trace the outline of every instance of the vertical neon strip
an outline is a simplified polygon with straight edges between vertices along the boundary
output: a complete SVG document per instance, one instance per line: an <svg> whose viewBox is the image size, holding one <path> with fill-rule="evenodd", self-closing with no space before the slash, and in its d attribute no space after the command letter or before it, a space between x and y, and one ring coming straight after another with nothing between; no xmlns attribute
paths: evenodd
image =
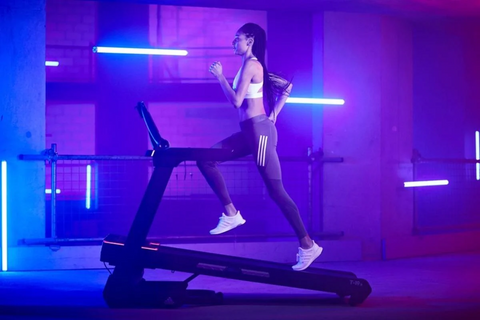
<svg viewBox="0 0 480 320"><path fill-rule="evenodd" d="M86 172L86 209L90 209L91 205L91 165L87 165Z"/></svg>
<svg viewBox="0 0 480 320"><path fill-rule="evenodd" d="M475 134L475 152L476 160L480 160L480 142L479 131L476 131ZM480 180L480 163L477 162L476 165L476 180Z"/></svg>
<svg viewBox="0 0 480 320"><path fill-rule="evenodd" d="M94 181L93 191L94 193L94 200L93 198L94 204L94 209L98 209L98 202L99 204L98 197L98 172L99 172L97 163L95 163L94 166L94 177L93 175Z"/></svg>
<svg viewBox="0 0 480 320"><path fill-rule="evenodd" d="M7 165L6 161L2 161L1 164L1 225L2 243L1 241L2 247L2 271L7 271Z"/></svg>

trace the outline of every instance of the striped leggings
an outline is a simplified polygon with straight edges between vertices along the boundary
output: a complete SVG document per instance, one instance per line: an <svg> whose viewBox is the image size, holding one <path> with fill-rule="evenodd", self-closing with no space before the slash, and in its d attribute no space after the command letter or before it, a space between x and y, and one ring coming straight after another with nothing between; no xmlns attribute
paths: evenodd
<svg viewBox="0 0 480 320"><path fill-rule="evenodd" d="M277 141L277 132L274 124L270 121L266 115L260 115L240 122L241 131L232 135L213 146L213 148L223 148L232 150L232 160L252 154L254 158L260 174L267 188L269 195L272 199L279 207L294 230L298 238L301 239L307 235L304 225L299 214L298 208L285 190L283 185L280 162L276 151ZM224 206L231 204L232 202L223 177L217 166L221 162L215 161L198 161L197 165L211 187Z"/></svg>

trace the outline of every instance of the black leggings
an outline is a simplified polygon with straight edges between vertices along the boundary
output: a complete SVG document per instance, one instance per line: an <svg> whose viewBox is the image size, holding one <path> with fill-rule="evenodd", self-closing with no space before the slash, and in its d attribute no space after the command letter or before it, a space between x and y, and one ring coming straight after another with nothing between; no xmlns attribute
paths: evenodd
<svg viewBox="0 0 480 320"><path fill-rule="evenodd" d="M241 131L232 135L213 146L213 148L222 148L232 150L232 155L231 160L243 157L251 154L254 158L258 169L267 188L269 195L279 207L294 230L298 238L301 239L307 235L304 225L299 214L298 208L283 187L280 163L276 150L277 142L277 132L274 124L270 121L266 115L260 115L240 122ZM197 165L211 187L224 206L231 204L232 202L223 177L217 166L221 162L215 161L198 161Z"/></svg>

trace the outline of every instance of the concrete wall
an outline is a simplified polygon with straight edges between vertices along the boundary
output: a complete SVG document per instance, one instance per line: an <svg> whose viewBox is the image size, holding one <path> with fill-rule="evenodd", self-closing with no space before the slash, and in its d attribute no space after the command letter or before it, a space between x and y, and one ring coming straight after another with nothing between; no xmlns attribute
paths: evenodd
<svg viewBox="0 0 480 320"><path fill-rule="evenodd" d="M479 234L473 231L461 233L426 236L416 236L413 231L414 213L413 191L402 187L403 182L414 179L410 160L414 146L426 157L439 157L462 158L464 154L473 154L464 148L464 143L473 146L473 128L478 121L477 94L474 88L478 82L478 67L473 58L478 50L474 35L479 26L472 22L460 24L451 21L415 23L390 17L364 14L342 13L324 13L324 96L341 95L347 102L341 109L323 109L323 144L326 154L346 157L342 165L326 166L324 184L325 229L339 228L345 231L347 238L362 239L364 259L392 258L478 249L477 241ZM470 142L466 142L465 129L470 130ZM453 215L450 222L456 222Z"/></svg>
<svg viewBox="0 0 480 320"><path fill-rule="evenodd" d="M225 101L221 90L208 73L208 65L215 60L223 61L227 78L233 78L239 62L232 54L230 44L236 29L244 23L252 21L266 27L269 39L268 63L271 70L293 78L295 96L319 96L346 99L343 107L324 106L320 107L286 105L278 121L280 155L302 155L308 147L322 148L327 156L344 157L344 164L324 164L324 181L316 187L322 194L315 198L315 213L323 211L323 220L318 214L312 222L315 230L346 232L343 240L361 244L362 259L390 258L478 249L477 232L420 237L413 235L413 192L402 187L403 181L412 179L411 151L415 147L427 157L473 157L473 131L480 129L479 92L480 71L477 61L480 45L475 39L480 27L477 21L445 21L413 22L380 15L333 12L310 14L238 10L148 6L80 1L6 1L0 5L1 43L12 43L11 50L0 51L2 79L0 113L0 160L8 161L9 191L9 241L12 255L28 252L16 246L20 239L45 237L45 172L43 163L17 161L18 153L37 154L52 143L58 143L61 153L140 154L149 146L141 121L132 122L134 104L145 97L158 115L170 114L172 119L158 120L178 146L208 146L233 130L235 113L230 119L223 110L213 114ZM140 57L136 58L97 56L91 52L91 44L125 44L199 48L191 50L190 59ZM301 173L284 164L284 175L287 189L295 199L305 199L294 181ZM192 139L193 134L210 126L213 118L224 119L229 127L214 129ZM289 226L274 213L267 213L265 219L277 221L274 230L287 230ZM189 106L184 119L174 122L180 113L159 108ZM168 92L152 92L152 88L168 79L172 82ZM11 268L20 269L25 257L11 256ZM59 68L45 68L44 59L60 61ZM147 175L144 169L126 180L132 181ZM140 193L132 198L132 209L137 206ZM47 81L49 101L45 104L45 77ZM188 128L179 131L178 124L188 122ZM192 112L195 101L201 102L201 107ZM178 82L180 78L189 78L190 84ZM268 229L259 219L256 226ZM360 256L350 251L346 256Z"/></svg>

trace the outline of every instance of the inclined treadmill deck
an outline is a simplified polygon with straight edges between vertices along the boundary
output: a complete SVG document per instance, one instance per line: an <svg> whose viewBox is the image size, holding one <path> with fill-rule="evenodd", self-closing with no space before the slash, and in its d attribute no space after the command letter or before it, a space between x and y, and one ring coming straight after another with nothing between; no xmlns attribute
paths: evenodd
<svg viewBox="0 0 480 320"><path fill-rule="evenodd" d="M101 261L114 265L115 269L109 277L104 290L104 299L110 307L177 307L187 303L221 303L219 294L206 290L187 290L188 282L201 274L205 275L322 291L335 293L341 296L350 296L350 304L355 305L364 301L371 292L371 287L366 280L357 278L353 273L331 270L310 268L300 272L292 270L290 265L168 247L148 242L147 236L171 175L174 167L187 160L195 161L200 160L223 161L230 159L232 150L200 148L170 148L168 142L161 137L144 104L139 102L137 108L146 124L154 149L151 154L154 166L153 172L127 237L110 235L105 238L101 252ZM163 281L144 281L143 274L145 268L158 268L193 273L191 277L181 282Z"/></svg>
<svg viewBox="0 0 480 320"><path fill-rule="evenodd" d="M358 278L355 273L315 268L311 267L301 272L293 271L290 265L266 261L196 251L163 246L156 243L145 242L133 263L138 262L138 268L161 269L226 278L255 282L335 293L340 296L350 296L350 304L355 305L364 301L371 292L370 286L366 280ZM105 238L101 254L101 260L115 266L122 263L125 256L125 245L126 237L115 235L110 235Z"/></svg>

